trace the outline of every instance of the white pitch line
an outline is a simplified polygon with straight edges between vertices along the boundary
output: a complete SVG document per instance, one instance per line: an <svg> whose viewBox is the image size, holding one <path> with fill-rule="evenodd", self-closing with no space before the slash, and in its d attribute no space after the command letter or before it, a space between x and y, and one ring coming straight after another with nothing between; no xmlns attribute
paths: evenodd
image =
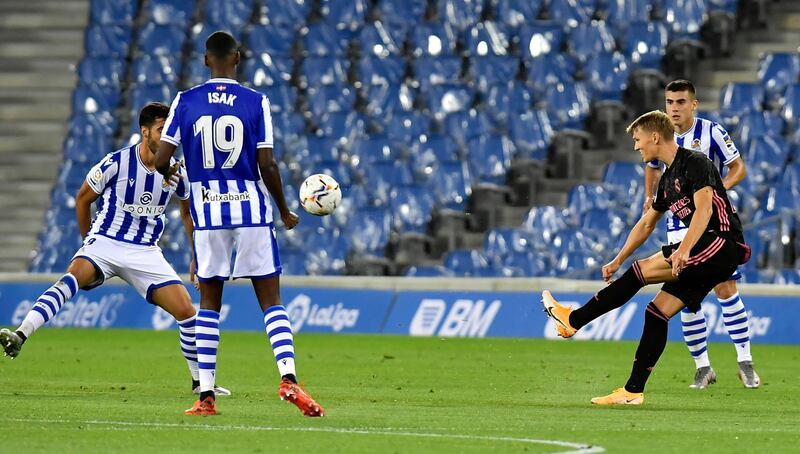
<svg viewBox="0 0 800 454"><path fill-rule="evenodd" d="M272 431L315 432L348 434L398 436L413 437L492 441L516 443L554 445L572 449L568 451L559 451L558 454L589 454L606 452L603 447L557 440L549 440L500 436L494 436L409 432L399 432L375 428L356 429L313 427L281 427L234 425L187 424L169 423L95 420L39 419L27 418L0 418L0 421L35 423L57 423L144 427L190 429L196 429L222 431L233 430L258 431Z"/></svg>

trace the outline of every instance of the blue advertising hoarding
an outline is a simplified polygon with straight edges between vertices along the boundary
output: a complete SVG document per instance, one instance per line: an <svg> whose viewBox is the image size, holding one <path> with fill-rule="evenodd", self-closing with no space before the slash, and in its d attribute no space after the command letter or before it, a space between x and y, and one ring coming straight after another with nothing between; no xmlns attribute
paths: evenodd
<svg viewBox="0 0 800 454"><path fill-rule="evenodd" d="M295 331L302 332L353 333L382 333L399 335L455 337L511 337L556 338L552 322L542 313L538 292L469 291L369 290L342 288L301 287L283 285L282 296ZM174 322L168 314L144 301L131 287L123 283L110 282L97 289L80 293L64 307L48 325L53 327L174 329ZM753 342L760 343L800 344L800 333L793 322L800 317L800 306L796 297L742 294L748 311ZM631 302L601 317L579 331L574 339L611 340L637 340L643 327L644 309L653 295L643 294L634 297ZM221 315L222 329L260 331L264 329L262 317L250 285L227 285L225 290ZM42 292L49 286L45 283L0 282L0 325L17 326ZM712 294L703 303L712 342L729 342L719 307ZM587 292L556 292L555 296L563 303L581 305L594 294ZM671 340L681 340L680 317L673 317L669 335ZM190 293L196 298L197 292L191 288Z"/></svg>

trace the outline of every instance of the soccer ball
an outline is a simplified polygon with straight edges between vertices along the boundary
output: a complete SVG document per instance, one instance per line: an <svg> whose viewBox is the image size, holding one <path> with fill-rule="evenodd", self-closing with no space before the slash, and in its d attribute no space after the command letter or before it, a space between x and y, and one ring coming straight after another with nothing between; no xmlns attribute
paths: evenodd
<svg viewBox="0 0 800 454"><path fill-rule="evenodd" d="M333 212L340 203L342 198L340 186L336 180L329 175L321 174L315 174L310 176L302 183L299 193L300 202L305 211L313 215L320 216L324 216Z"/></svg>

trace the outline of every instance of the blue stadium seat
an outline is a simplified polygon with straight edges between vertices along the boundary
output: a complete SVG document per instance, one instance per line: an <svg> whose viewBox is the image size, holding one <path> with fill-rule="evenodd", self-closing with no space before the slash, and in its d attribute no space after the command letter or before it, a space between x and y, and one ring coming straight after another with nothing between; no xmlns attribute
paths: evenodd
<svg viewBox="0 0 800 454"><path fill-rule="evenodd" d="M746 149L753 138L768 135L777 137L782 135L785 125L781 117L778 113L767 111L749 111L741 116L735 133L737 137L737 146Z"/></svg>
<svg viewBox="0 0 800 454"><path fill-rule="evenodd" d="M311 237L306 252L305 268L309 275L339 275L344 274L349 246L347 239L341 235L335 234L329 230L325 234Z"/></svg>
<svg viewBox="0 0 800 454"><path fill-rule="evenodd" d="M273 58L270 54L262 53L256 57L248 60L244 63L243 73L246 79L255 87L280 85L288 85L292 77L293 65L293 61L287 57L277 57Z"/></svg>
<svg viewBox="0 0 800 454"><path fill-rule="evenodd" d="M406 63L404 59L398 56L387 55L383 57L369 54L361 57L358 63L358 79L362 84L371 85L388 85L398 86L402 81L406 71Z"/></svg>
<svg viewBox="0 0 800 454"><path fill-rule="evenodd" d="M455 161L459 160L458 148L455 142L446 135L423 135L412 147L413 152L410 155L410 164L414 173L420 181L426 181L427 179L435 176L437 165L442 162Z"/></svg>
<svg viewBox="0 0 800 454"><path fill-rule="evenodd" d="M631 25L637 23L642 24L650 21L650 15L652 11L652 0L614 0L605 2L605 11L607 24L617 31L615 35L620 36L629 29Z"/></svg>
<svg viewBox="0 0 800 454"><path fill-rule="evenodd" d="M782 116L791 129L795 131L800 131L800 83L795 83L787 87L784 98L784 105L781 111Z"/></svg>
<svg viewBox="0 0 800 454"><path fill-rule="evenodd" d="M601 52L588 57L584 70L586 74L587 83L591 97L595 101L622 101L622 96L627 87L630 73L630 67L629 63L621 53L617 52L610 53Z"/></svg>
<svg viewBox="0 0 800 454"><path fill-rule="evenodd" d="M104 156L112 151L109 138L104 134L98 134L94 135L88 134L70 134L64 142L64 158L70 162L77 163L87 163L92 166Z"/></svg>
<svg viewBox="0 0 800 454"><path fill-rule="evenodd" d="M79 64L77 71L79 82L83 85L104 87L109 89L118 90L125 77L126 67L125 61L120 59L99 57L84 57Z"/></svg>
<svg viewBox="0 0 800 454"><path fill-rule="evenodd" d="M97 86L79 86L74 91L72 97L72 109L73 113L78 113L93 114L99 112L104 112L112 115L119 103L119 91L115 89Z"/></svg>
<svg viewBox="0 0 800 454"><path fill-rule="evenodd" d="M285 28L289 28L297 30L304 26L311 10L312 2L304 0L262 0L263 6L258 23Z"/></svg>
<svg viewBox="0 0 800 454"><path fill-rule="evenodd" d="M253 0L206 0L204 3L204 9L203 14L206 21L217 29L233 31L239 30L250 21L253 11Z"/></svg>
<svg viewBox="0 0 800 454"><path fill-rule="evenodd" d="M425 233L430 219L433 208L435 202L433 196L427 188L416 185L405 185L392 188L390 192L390 210L394 213L393 224L396 232L414 232Z"/></svg>
<svg viewBox="0 0 800 454"><path fill-rule="evenodd" d="M788 86L800 81L800 55L796 53L769 53L763 56L760 61L758 73L758 77L764 90L767 103L776 106L780 106L780 102Z"/></svg>
<svg viewBox="0 0 800 454"><path fill-rule="evenodd" d="M554 132L547 112L537 109L529 112L512 115L509 122L509 135L521 157L532 159L546 160L548 149L554 135Z"/></svg>
<svg viewBox="0 0 800 454"><path fill-rule="evenodd" d="M607 53L615 51L615 42L613 36L603 21L592 21L585 23L581 23L569 32L569 46L571 54L577 57L580 62L585 63L592 56L601 53Z"/></svg>
<svg viewBox="0 0 800 454"><path fill-rule="evenodd" d="M454 57L420 57L414 62L413 67L415 78L419 83L423 91L427 91L430 86L459 82L461 71L461 59Z"/></svg>
<svg viewBox="0 0 800 454"><path fill-rule="evenodd" d="M609 190L614 192L617 199L624 202L632 200L636 195L643 191L644 175L644 170L641 163L619 161L615 161L606 165L604 172L602 181ZM639 207L634 208L639 209Z"/></svg>
<svg viewBox="0 0 800 454"><path fill-rule="evenodd" d="M337 112L341 111L348 112L353 108L355 97L354 91L346 85L327 85L329 86L309 87L307 91L310 111L315 116L321 116L330 112Z"/></svg>
<svg viewBox="0 0 800 454"><path fill-rule="evenodd" d="M526 215L523 222L522 228L530 238L530 242L536 250L544 250L548 249L556 233L567 228L567 223L570 219L567 211L561 208L552 206L533 206Z"/></svg>
<svg viewBox="0 0 800 454"><path fill-rule="evenodd" d="M294 43L297 36L297 32L294 28L290 27L267 25L254 25L250 30L245 39L245 44L249 51L256 55L267 53L277 58L279 56L287 56L291 54Z"/></svg>
<svg viewBox="0 0 800 454"><path fill-rule="evenodd" d="M781 285L800 285L800 270L795 269L791 268L792 269L783 269L779 270L774 281L774 284Z"/></svg>
<svg viewBox="0 0 800 454"><path fill-rule="evenodd" d="M627 229L628 225L627 221L628 215L624 212L615 210L598 208L593 208L584 212L581 217L580 226L583 232L591 234L595 238L603 245L606 250L609 249L619 241L620 236L627 235Z"/></svg>
<svg viewBox="0 0 800 454"><path fill-rule="evenodd" d="M294 149L292 154L291 159L302 164L305 167L309 167L314 168L319 162L328 161L340 161L342 157L338 141L330 137L309 135L305 139L303 146Z"/></svg>
<svg viewBox="0 0 800 454"><path fill-rule="evenodd" d="M323 173L331 176L339 183L342 188L350 187L353 183L353 173L350 167L339 161L320 161L315 168L307 168L303 169L301 177L303 180L313 174Z"/></svg>
<svg viewBox="0 0 800 454"><path fill-rule="evenodd" d="M299 249L281 247L279 252L280 256L282 270L283 274L301 276L307 274L305 263L306 259L306 253Z"/></svg>
<svg viewBox="0 0 800 454"><path fill-rule="evenodd" d="M476 109L470 109L466 111L459 111L447 114L443 121L443 131L461 147L466 148L468 143L475 138L483 137L492 132L492 125L488 115L481 111Z"/></svg>
<svg viewBox="0 0 800 454"><path fill-rule="evenodd" d="M528 236L526 232L520 229L504 227L505 228L496 228L489 231L485 236L483 249L488 259L493 262L500 262L511 253L532 251L533 249Z"/></svg>
<svg viewBox="0 0 800 454"><path fill-rule="evenodd" d="M468 277L486 277L492 274L488 259L480 251L469 249L458 249L449 252L444 259L444 266L448 269L452 271L455 276Z"/></svg>
<svg viewBox="0 0 800 454"><path fill-rule="evenodd" d="M786 142L780 137L761 136L752 139L747 150L744 154L747 165L749 177L754 184L762 186L769 185L775 182L783 171L789 156L789 148Z"/></svg>
<svg viewBox="0 0 800 454"><path fill-rule="evenodd" d="M512 143L507 137L496 135L489 135L471 140L468 145L468 156L471 167L473 170L473 176L477 181L498 184L503 184L506 179L506 174L511 162L511 158L515 154Z"/></svg>
<svg viewBox="0 0 800 454"><path fill-rule="evenodd" d="M132 73L133 83L140 85L167 85L174 86L178 79L181 71L180 66L180 61L173 57L163 56L154 56L144 55L135 59L132 63Z"/></svg>
<svg viewBox="0 0 800 454"><path fill-rule="evenodd" d="M741 82L735 83L732 82L725 85L721 91L720 102L720 114L726 124L737 124L740 116L749 111L758 111L763 110L764 93L762 87L757 83L745 83Z"/></svg>
<svg viewBox="0 0 800 454"><path fill-rule="evenodd" d="M497 20L507 26L515 29L524 25L537 18L544 4L544 0L498 0L496 4L496 12Z"/></svg>
<svg viewBox="0 0 800 454"><path fill-rule="evenodd" d="M349 64L347 60L338 58L331 56L309 56L301 62L300 73L301 86L320 86L343 85L347 83L347 72L349 68ZM289 68L291 68L291 62L289 62Z"/></svg>
<svg viewBox="0 0 800 454"><path fill-rule="evenodd" d="M414 182L412 174L408 165L401 161L377 161L365 166L365 170L364 175L365 183L372 193L371 196L374 201L378 201L382 205L387 205L390 201L390 194L393 188L405 185L410 185Z"/></svg>
<svg viewBox="0 0 800 454"><path fill-rule="evenodd" d="M430 86L427 91L423 94L427 99L427 105L431 113L434 117L439 118L450 113L469 110L473 105L473 92L467 86L459 84L445 84Z"/></svg>
<svg viewBox="0 0 800 454"><path fill-rule="evenodd" d="M412 29L420 24L426 8L426 0L383 0L378 2L377 9L379 16L384 23L391 24L391 28L395 28Z"/></svg>
<svg viewBox="0 0 800 454"><path fill-rule="evenodd" d="M101 136L109 136L115 133L118 125L115 116L105 113L96 113L94 114L73 114L69 121L68 130L68 135L80 135L93 138Z"/></svg>
<svg viewBox="0 0 800 454"><path fill-rule="evenodd" d="M361 165L379 162L395 162L401 158L401 148L390 140L386 135L374 134L376 135L367 136L359 138L351 145L351 157L355 158Z"/></svg>
<svg viewBox="0 0 800 454"><path fill-rule="evenodd" d="M332 26L322 23L315 23L302 30L302 38L303 46L307 54L313 56L344 56L347 50L349 43L353 36L352 32L348 30L340 30Z"/></svg>
<svg viewBox="0 0 800 454"><path fill-rule="evenodd" d="M555 85L546 95L547 110L553 123L555 129L570 128L579 129L583 129L583 125L589 114L590 105L587 91L584 84L580 82L574 83L565 83Z"/></svg>
<svg viewBox="0 0 800 454"><path fill-rule="evenodd" d="M462 161L448 161L438 163L435 173L436 177L428 180L427 185L436 198L437 205L445 208L449 208L457 210L463 210L468 197L471 193L471 179L467 164Z"/></svg>
<svg viewBox="0 0 800 454"><path fill-rule="evenodd" d="M101 25L94 25L87 28L85 34L85 48L88 57L127 58L132 38L132 32L130 26L126 25L122 25L118 26L114 25L105 26Z"/></svg>
<svg viewBox="0 0 800 454"><path fill-rule="evenodd" d="M160 25L174 25L184 27L189 24L195 11L195 0L150 0L145 5L145 11L146 17L150 18L153 24Z"/></svg>
<svg viewBox="0 0 800 454"><path fill-rule="evenodd" d="M665 55L669 39L668 31L665 25L660 22L633 22L627 27L622 42L622 49L634 68L660 69L662 60Z"/></svg>
<svg viewBox="0 0 800 454"><path fill-rule="evenodd" d="M324 21L340 29L344 29L357 30L364 22L365 16L369 8L368 0L321 0L320 5Z"/></svg>
<svg viewBox="0 0 800 454"><path fill-rule="evenodd" d="M737 10L740 0L709 0L708 6L710 11L714 11L714 10L727 12L729 13L736 14Z"/></svg>
<svg viewBox="0 0 800 454"><path fill-rule="evenodd" d="M133 18L136 13L137 0L92 0L90 9L91 13L91 23L97 25L122 25L132 23Z"/></svg>
<svg viewBox="0 0 800 454"><path fill-rule="evenodd" d="M391 22L387 23L376 21L366 25L360 32L358 36L358 40L362 55L367 55L369 54L384 57L390 55L401 55L404 43L406 39L406 28L402 26L391 27Z"/></svg>
<svg viewBox="0 0 800 454"><path fill-rule="evenodd" d="M432 120L427 116L418 111L412 111L408 112L394 112L385 127L385 131L389 138L396 143L401 143L410 144L416 142L421 135L429 133L432 127Z"/></svg>
<svg viewBox="0 0 800 454"><path fill-rule="evenodd" d="M449 24L443 23L439 23L423 22L416 25L410 30L408 38L412 52L416 57L431 56L429 57L454 56L457 41L457 37L453 29Z"/></svg>
<svg viewBox="0 0 800 454"><path fill-rule="evenodd" d="M579 184L572 187L568 193L567 202L568 209L572 215L578 218L587 211L594 208L606 210L612 207L610 196L607 190L600 184Z"/></svg>
<svg viewBox="0 0 800 454"><path fill-rule="evenodd" d="M504 56L508 55L509 45L511 36L504 24L491 21L479 22L469 28L464 34L465 52L470 56Z"/></svg>
<svg viewBox="0 0 800 454"><path fill-rule="evenodd" d="M484 7L483 1L479 0L440 0L438 3L438 16L447 23L451 25L456 29L462 31L479 21Z"/></svg>
<svg viewBox="0 0 800 454"><path fill-rule="evenodd" d="M533 97L531 92L523 81L515 80L505 82L490 86L484 93L486 110L495 122L502 125L508 125L510 117L530 111L533 103Z"/></svg>
<svg viewBox="0 0 800 454"><path fill-rule="evenodd" d="M408 112L413 110L414 104L416 97L416 93L411 86L404 84L379 84L377 85L366 85L364 88L364 97L367 101L366 112L371 116L375 118L385 118L399 112Z"/></svg>
<svg viewBox="0 0 800 454"><path fill-rule="evenodd" d="M453 272L441 265L435 266L416 265L418 266L412 266L407 269L404 276L409 277L453 277Z"/></svg>
<svg viewBox="0 0 800 454"><path fill-rule="evenodd" d="M485 92L490 87L513 80L518 73L520 64L517 58L505 56L474 56L470 60L469 74L473 82L478 89Z"/></svg>
<svg viewBox="0 0 800 454"><path fill-rule="evenodd" d="M186 37L186 29L182 26L173 24L161 25L154 23L150 23L140 29L138 39L139 50L143 53L149 55L161 55L171 57L181 54L183 43Z"/></svg>
<svg viewBox="0 0 800 454"><path fill-rule="evenodd" d="M144 86L133 86L130 92L130 99L129 104L132 113L134 113L138 116L139 111L147 104L151 102L161 102L170 105L175 93L174 89L172 89L167 85L146 85Z"/></svg>
<svg viewBox="0 0 800 454"><path fill-rule="evenodd" d="M391 231L392 215L390 209L378 207L361 207L346 228L345 236L354 252L378 255L383 256L387 245Z"/></svg>
<svg viewBox="0 0 800 454"><path fill-rule="evenodd" d="M516 34L517 45L524 60L534 59L546 54L551 53L559 54L564 46L566 41L566 35L563 26L553 21L540 21L534 20L522 26Z"/></svg>
<svg viewBox="0 0 800 454"><path fill-rule="evenodd" d="M297 91L292 85L275 85L273 86L261 86L255 88L260 92L268 97L270 104L270 109L272 113L281 112L289 112L293 111L297 100Z"/></svg>
<svg viewBox="0 0 800 454"><path fill-rule="evenodd" d="M549 16L553 21L563 26L567 26L573 28L581 24L585 24L589 22L591 16L587 14L587 10L575 0L550 0L548 8Z"/></svg>
<svg viewBox="0 0 800 454"><path fill-rule="evenodd" d="M528 72L528 84L531 89L535 99L542 99L553 90L554 87L560 84L570 84L574 82L574 74L576 70L576 65L574 61L566 55L559 53L547 53L531 59L527 62Z"/></svg>
<svg viewBox="0 0 800 454"><path fill-rule="evenodd" d="M363 114L355 112L331 112L320 117L316 126L323 135L334 139L345 144L350 144L366 133L367 125L367 121Z"/></svg>
<svg viewBox="0 0 800 454"><path fill-rule="evenodd" d="M700 30L707 17L707 8L705 0L661 0L662 4L661 7L664 12L665 21L670 30L671 35L670 40L676 40L683 39L696 40L700 40Z"/></svg>
<svg viewBox="0 0 800 454"><path fill-rule="evenodd" d="M501 263L504 270L503 275L513 275L505 270L508 269L519 270L519 274L512 273L521 277L542 277L550 275L554 271L549 254L531 250L513 251L503 257Z"/></svg>
<svg viewBox="0 0 800 454"><path fill-rule="evenodd" d="M187 86L191 86L200 85L211 78L210 70L201 59L190 59L187 63L185 73Z"/></svg>

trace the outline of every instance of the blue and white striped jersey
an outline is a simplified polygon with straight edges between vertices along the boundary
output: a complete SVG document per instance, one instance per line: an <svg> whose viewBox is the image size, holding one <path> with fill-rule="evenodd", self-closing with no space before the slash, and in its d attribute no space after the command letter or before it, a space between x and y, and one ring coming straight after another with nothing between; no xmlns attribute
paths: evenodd
<svg viewBox="0 0 800 454"><path fill-rule="evenodd" d="M191 188L191 212L196 230L222 229L270 225L273 219L268 190L262 181L257 161L257 149L273 147L272 125L268 98L260 93L242 86L232 79L215 78L177 95L173 102L161 139L176 146L183 145L183 153Z"/></svg>
<svg viewBox="0 0 800 454"><path fill-rule="evenodd" d="M181 170L179 174L181 178L177 184L165 185L163 177L159 172L147 169L141 161L138 144L109 154L91 169L86 178L87 184L100 196L97 200L98 209L89 234L97 234L123 242L145 246L155 246L164 230L165 212L170 196L174 193L183 200L189 198L189 188L185 170Z"/></svg>
<svg viewBox="0 0 800 454"><path fill-rule="evenodd" d="M740 156L740 155L731 137L721 125L706 119L696 117L692 127L682 134L674 134L677 145L687 149L703 153L715 164L722 178L725 174L725 167ZM667 219L667 228L668 232L683 230L687 227L674 215L669 215ZM647 164L654 168L659 168L664 164L656 160Z"/></svg>

